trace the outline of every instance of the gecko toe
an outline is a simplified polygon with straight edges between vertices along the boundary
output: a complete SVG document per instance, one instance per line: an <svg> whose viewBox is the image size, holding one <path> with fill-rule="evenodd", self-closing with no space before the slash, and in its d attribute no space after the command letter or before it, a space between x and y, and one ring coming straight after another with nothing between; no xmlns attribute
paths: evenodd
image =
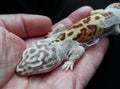
<svg viewBox="0 0 120 89"><path fill-rule="evenodd" d="M72 61L68 61L64 63L62 67L62 69L66 70L66 71L70 69L71 70L73 70L74 62Z"/></svg>

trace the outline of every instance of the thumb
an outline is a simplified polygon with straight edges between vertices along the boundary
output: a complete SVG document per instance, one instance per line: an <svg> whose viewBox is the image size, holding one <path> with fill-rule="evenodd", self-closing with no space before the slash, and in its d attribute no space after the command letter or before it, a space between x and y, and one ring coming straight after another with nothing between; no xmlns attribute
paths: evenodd
<svg viewBox="0 0 120 89"><path fill-rule="evenodd" d="M4 29L5 28L0 27L0 89L4 86L13 75L13 74L15 71L16 66L21 58L22 53L25 48L25 44L24 41L12 33L9 32Z"/></svg>
<svg viewBox="0 0 120 89"><path fill-rule="evenodd" d="M47 33L49 31L51 31L52 22L51 21L48 17L44 16L36 15L20 14L15 14L17 15L0 15L0 25L6 29L10 32L11 32L22 38L26 38L31 37L43 35Z"/></svg>

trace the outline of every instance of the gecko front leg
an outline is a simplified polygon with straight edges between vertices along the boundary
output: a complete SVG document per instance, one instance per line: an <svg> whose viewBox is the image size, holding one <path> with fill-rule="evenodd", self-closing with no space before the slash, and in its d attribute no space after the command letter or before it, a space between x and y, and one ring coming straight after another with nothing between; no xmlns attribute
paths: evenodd
<svg viewBox="0 0 120 89"><path fill-rule="evenodd" d="M69 70L73 70L74 64L83 54L85 52L85 48L81 46L79 46L74 49L76 50L72 50L72 52L70 54L69 60L68 60L65 62L64 63L62 66L62 69L66 70L71 69Z"/></svg>
<svg viewBox="0 0 120 89"><path fill-rule="evenodd" d="M76 61L80 59L81 56L85 53L85 49L86 49L98 43L99 42L99 38L97 39L96 39L89 43L90 44L84 43L78 43L74 41L73 41L65 42L69 44L69 42L71 42L71 47L70 45L66 45L70 48L71 48L68 53L67 56L68 54L69 59L63 63L65 64L62 65L62 69L66 70L70 70L68 69L73 70L74 65ZM79 45L78 46L78 44L79 44ZM64 45L64 47L65 47L65 46Z"/></svg>
<svg viewBox="0 0 120 89"><path fill-rule="evenodd" d="M59 48L61 51L62 49L62 51L68 58L67 59L63 59L64 64L62 65L62 69L66 70L71 69L69 70L73 70L74 63L82 56L85 51L85 49L82 45L81 46L79 42L69 39L66 39L66 40L59 42L58 46L56 47Z"/></svg>

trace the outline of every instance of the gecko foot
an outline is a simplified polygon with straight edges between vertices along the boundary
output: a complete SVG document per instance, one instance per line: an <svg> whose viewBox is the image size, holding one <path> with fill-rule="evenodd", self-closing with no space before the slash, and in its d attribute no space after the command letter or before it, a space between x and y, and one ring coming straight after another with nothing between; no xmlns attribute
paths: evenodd
<svg viewBox="0 0 120 89"><path fill-rule="evenodd" d="M73 70L74 62L72 61L67 61L62 65L62 69L66 70L66 71L70 69L71 70Z"/></svg>

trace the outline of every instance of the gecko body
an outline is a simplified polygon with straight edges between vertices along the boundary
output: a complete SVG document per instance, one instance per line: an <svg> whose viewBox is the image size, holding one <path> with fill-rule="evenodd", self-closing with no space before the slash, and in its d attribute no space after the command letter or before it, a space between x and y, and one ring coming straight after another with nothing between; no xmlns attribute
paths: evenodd
<svg viewBox="0 0 120 89"><path fill-rule="evenodd" d="M57 26L53 30L48 36L48 38L35 42L35 43L32 47L25 49L24 53L23 51L22 59L18 65L17 66L16 70L19 74L24 75L30 75L44 73L49 72L58 67L63 61L64 63L62 67L62 68L66 70L70 69L73 70L74 64L80 57L84 54L85 50L93 45L97 44L100 38L106 36L110 34L120 34L120 11L120 3L114 3L112 4L111 4L103 10L104 9L96 10L92 11L90 16L87 17L82 19L74 24L69 29L65 29L64 25L61 24Z"/></svg>

